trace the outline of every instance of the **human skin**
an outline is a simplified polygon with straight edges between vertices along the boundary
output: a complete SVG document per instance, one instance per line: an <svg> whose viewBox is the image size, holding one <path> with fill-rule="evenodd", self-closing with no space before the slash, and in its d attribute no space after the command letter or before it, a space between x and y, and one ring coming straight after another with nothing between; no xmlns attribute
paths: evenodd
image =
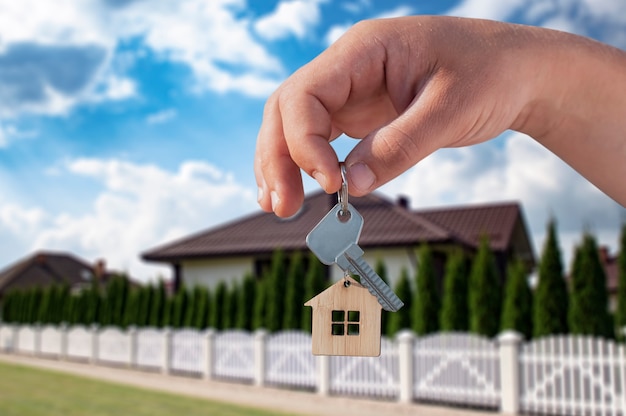
<svg viewBox="0 0 626 416"><path fill-rule="evenodd" d="M484 20L434 16L412 16L403 18L366 21L357 24L325 51L286 80L267 100L258 137L255 159L255 173L259 190L259 205L266 211L285 217L296 213L304 199L300 169L315 178L327 193L337 192L342 184L339 162L330 142L343 133L361 139L345 159L350 195L362 196L396 177L439 148L467 146L486 141L509 129L527 134L557 155L620 204L626 205L626 186L622 185L626 172L626 52L580 36L546 29Z"/></svg>

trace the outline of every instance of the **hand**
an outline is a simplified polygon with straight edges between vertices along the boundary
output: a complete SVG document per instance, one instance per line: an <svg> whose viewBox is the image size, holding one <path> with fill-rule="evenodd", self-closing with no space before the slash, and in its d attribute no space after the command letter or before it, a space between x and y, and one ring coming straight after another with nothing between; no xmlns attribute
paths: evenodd
<svg viewBox="0 0 626 416"><path fill-rule="evenodd" d="M596 93L571 93L592 67L597 78L597 61L615 60L606 69L622 88L626 85L626 64L624 55L611 48L608 56L597 43L572 35L543 29L482 20L418 16L362 22L356 25L326 51L294 74L268 99L258 139L255 166L261 208L281 216L293 215L302 204L303 193L300 169L315 178L326 192L336 192L342 184L338 160L329 142L343 133L362 139L346 159L350 194L363 195L394 178L439 148L471 145L491 139L508 129L515 129L531 135L583 172L602 183L606 178L585 160L587 150L570 149L589 138L563 126L570 120L588 119L596 113L582 100L597 100ZM604 94L604 98L624 109L624 94ZM568 63L577 58L586 62L578 73ZM591 122L583 123L576 128L593 129ZM616 145L624 152L624 142L621 138ZM573 135L563 141L564 131Z"/></svg>

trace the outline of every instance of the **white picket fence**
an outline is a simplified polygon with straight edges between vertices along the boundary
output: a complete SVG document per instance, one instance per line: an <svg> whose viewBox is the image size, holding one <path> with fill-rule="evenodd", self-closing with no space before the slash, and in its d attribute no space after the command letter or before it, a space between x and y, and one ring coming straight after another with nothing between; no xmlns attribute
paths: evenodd
<svg viewBox="0 0 626 416"><path fill-rule="evenodd" d="M485 408L510 413L557 415L593 415L626 416L626 352L624 346L611 341L587 337L552 337L526 343L515 333L507 332L492 340L469 334L445 333L418 338L408 331L393 339L383 339L380 358L312 356L310 335L295 330L271 334L265 332L176 330L147 328L123 330L109 327L105 328L0 325L0 351L55 359L90 362L95 365L119 366L186 376L315 391L323 395L363 396L409 403L416 401Z"/></svg>

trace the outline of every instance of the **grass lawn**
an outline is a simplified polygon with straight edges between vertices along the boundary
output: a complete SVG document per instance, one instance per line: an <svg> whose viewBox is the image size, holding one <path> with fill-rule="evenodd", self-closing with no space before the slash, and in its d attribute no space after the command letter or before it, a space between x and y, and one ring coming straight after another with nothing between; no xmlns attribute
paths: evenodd
<svg viewBox="0 0 626 416"><path fill-rule="evenodd" d="M57 372L15 365L0 363L0 415L5 416L79 416L100 416L109 415L120 416L135 415L158 416L162 415L177 416L211 415L230 416L265 416L276 415L277 411L268 411L199 399L191 398L98 381Z"/></svg>

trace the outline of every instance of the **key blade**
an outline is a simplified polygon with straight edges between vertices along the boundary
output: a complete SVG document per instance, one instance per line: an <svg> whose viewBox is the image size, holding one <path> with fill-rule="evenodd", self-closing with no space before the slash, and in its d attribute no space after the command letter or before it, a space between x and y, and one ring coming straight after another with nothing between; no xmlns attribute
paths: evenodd
<svg viewBox="0 0 626 416"><path fill-rule="evenodd" d="M341 204L336 204L309 233L306 238L306 244L322 263L328 265L334 264L339 256L351 246L357 242L360 236L363 224L363 218L351 204L348 204L349 218L344 221L340 220L338 216L341 209Z"/></svg>
<svg viewBox="0 0 626 416"><path fill-rule="evenodd" d="M344 256L349 264L349 268L351 272L360 276L362 285L368 288L368 290L372 295L376 296L383 309L393 312L398 311L404 304L387 284L384 282L361 256L352 257L351 253L346 252Z"/></svg>

